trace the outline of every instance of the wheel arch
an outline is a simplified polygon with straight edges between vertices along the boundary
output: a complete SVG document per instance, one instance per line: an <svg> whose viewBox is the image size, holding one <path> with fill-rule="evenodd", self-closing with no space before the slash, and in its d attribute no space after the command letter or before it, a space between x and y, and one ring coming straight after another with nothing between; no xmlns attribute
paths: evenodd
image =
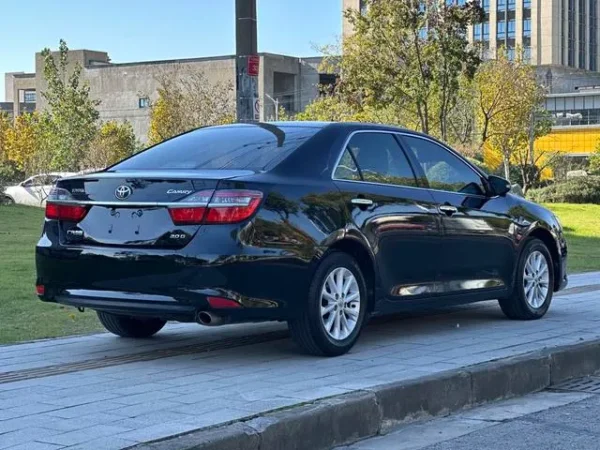
<svg viewBox="0 0 600 450"><path fill-rule="evenodd" d="M527 238L529 239L534 238L538 239L544 243L551 255L554 277L554 291L558 291L560 284L560 277L556 275L561 273L560 262L560 258L557 241L548 229L541 227L536 227L528 233Z"/></svg>

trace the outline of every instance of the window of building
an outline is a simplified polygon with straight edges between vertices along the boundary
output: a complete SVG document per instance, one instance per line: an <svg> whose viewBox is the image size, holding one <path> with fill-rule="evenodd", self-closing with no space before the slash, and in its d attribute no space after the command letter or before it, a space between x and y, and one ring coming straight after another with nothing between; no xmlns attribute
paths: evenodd
<svg viewBox="0 0 600 450"><path fill-rule="evenodd" d="M482 1L481 5L485 12L489 12L490 10L490 0L482 0Z"/></svg>
<svg viewBox="0 0 600 450"><path fill-rule="evenodd" d="M36 103L36 91L25 91L24 94L24 102L27 103Z"/></svg>
<svg viewBox="0 0 600 450"><path fill-rule="evenodd" d="M516 28L516 23L514 19L508 20L507 31L508 38L515 38Z"/></svg>
<svg viewBox="0 0 600 450"><path fill-rule="evenodd" d="M358 171L359 178L364 181L413 187L417 186L416 179L409 162L393 135L386 133L356 133L349 142L346 153L350 153L351 161L356 164L351 164L345 153L335 171L335 178L355 180Z"/></svg>
<svg viewBox="0 0 600 450"><path fill-rule="evenodd" d="M523 8L526 9L531 9L531 0L523 0Z"/></svg>
<svg viewBox="0 0 600 450"><path fill-rule="evenodd" d="M531 19L529 18L530 19L525 19L523 22L523 36L526 37L530 37L531 35Z"/></svg>
<svg viewBox="0 0 600 450"><path fill-rule="evenodd" d="M513 61L515 60L516 53L515 52L515 48L513 47L508 47L507 50L507 56L508 60Z"/></svg>
<svg viewBox="0 0 600 450"><path fill-rule="evenodd" d="M498 39L505 39L506 37L506 21L502 20L503 21L498 21L497 28L497 35Z"/></svg>
<svg viewBox="0 0 600 450"><path fill-rule="evenodd" d="M412 152L424 171L431 189L448 191L476 195L483 195L485 191L482 182L481 177L472 169L457 157L441 146L429 140L410 136L403 136L403 140Z"/></svg>
<svg viewBox="0 0 600 450"><path fill-rule="evenodd" d="M516 0L508 0L508 10L511 11L515 11L516 9Z"/></svg>
<svg viewBox="0 0 600 450"><path fill-rule="evenodd" d="M526 62L530 62L531 61L531 57L532 51L531 47L524 47L523 50L523 58Z"/></svg>
<svg viewBox="0 0 600 450"><path fill-rule="evenodd" d="M475 24L473 29L474 35L474 40L478 41L482 39L482 24Z"/></svg>
<svg viewBox="0 0 600 450"><path fill-rule="evenodd" d="M586 23L587 11L586 13L587 0L579 0L579 25L578 29L579 33L579 68L584 69L586 68L586 48L587 44L586 37L586 29L584 25Z"/></svg>
<svg viewBox="0 0 600 450"><path fill-rule="evenodd" d="M149 108L150 106L150 99L147 97L142 97L138 99L138 107L141 108Z"/></svg>
<svg viewBox="0 0 600 450"><path fill-rule="evenodd" d="M360 14L364 16L365 15L367 14L367 8L368 10L367 1L365 0L360 0L359 3L359 8Z"/></svg>
<svg viewBox="0 0 600 450"><path fill-rule="evenodd" d="M506 9L507 4L507 0L497 0L497 9L499 10L503 9L502 10Z"/></svg>
<svg viewBox="0 0 600 450"><path fill-rule="evenodd" d="M590 0L589 21L589 56L590 60L589 69L595 72L598 68L597 64L598 52L598 41L596 31L598 27L597 4L597 0Z"/></svg>
<svg viewBox="0 0 600 450"><path fill-rule="evenodd" d="M490 26L489 22L485 22L483 25L483 40L488 41L489 41L490 37Z"/></svg>
<svg viewBox="0 0 600 450"><path fill-rule="evenodd" d="M568 37L567 60L567 64L572 67L576 66L575 65L575 4L575 0L568 0Z"/></svg>

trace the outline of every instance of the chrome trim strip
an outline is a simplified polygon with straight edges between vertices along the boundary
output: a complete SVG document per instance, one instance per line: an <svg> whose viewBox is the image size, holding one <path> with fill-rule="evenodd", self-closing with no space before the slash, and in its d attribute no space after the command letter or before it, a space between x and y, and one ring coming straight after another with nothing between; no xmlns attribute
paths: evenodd
<svg viewBox="0 0 600 450"><path fill-rule="evenodd" d="M499 288L506 286L500 279L476 279L474 280L458 280L442 282L423 283L421 284L396 286L391 289L391 296L413 296L427 294L446 294L473 290Z"/></svg>
<svg viewBox="0 0 600 450"><path fill-rule="evenodd" d="M171 202L115 202L93 201L65 200L50 200L47 202L54 204L68 205L87 206L123 207L205 207L209 206L207 202L201 203L193 203Z"/></svg>
<svg viewBox="0 0 600 450"><path fill-rule="evenodd" d="M331 176L332 181L338 181L369 184L372 185L389 186L401 188L416 189L421 189L429 191L449 193L462 196L467 195L479 198L491 198L484 195L466 194L458 192L435 189L429 187L409 186L374 182L359 180L348 180L335 178L335 173L350 141L355 134L364 133L384 133L402 136L407 136L426 140L440 146L455 156L456 156L480 177L482 176L478 171L474 170L471 164L450 148L442 145L440 143L426 137L406 132L383 130L355 130L348 136L343 145L341 151L336 160Z"/></svg>
<svg viewBox="0 0 600 450"><path fill-rule="evenodd" d="M193 207L208 207L212 208L227 207L246 207L250 205L247 203L224 203L188 202L190 203L182 202L125 202L127 201L119 202L88 201L70 200L46 200L53 204L87 206L123 207L169 207L174 208L178 207L182 208Z"/></svg>

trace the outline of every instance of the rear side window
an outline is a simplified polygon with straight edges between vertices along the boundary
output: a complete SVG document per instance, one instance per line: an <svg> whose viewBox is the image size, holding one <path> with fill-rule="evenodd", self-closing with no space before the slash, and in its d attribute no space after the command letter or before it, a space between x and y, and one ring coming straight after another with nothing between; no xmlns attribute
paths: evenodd
<svg viewBox="0 0 600 450"><path fill-rule="evenodd" d="M283 160L321 129L317 127L310 127L263 125L237 125L237 126L205 128L187 133L154 146L112 167L111 170L133 170L180 169L184 170L205 169L244 169L258 171L267 170Z"/></svg>
<svg viewBox="0 0 600 450"><path fill-rule="evenodd" d="M417 186L415 177L409 162L393 135L389 133L364 132L355 134L350 140L337 168L334 177L340 179L355 180L361 177L363 181L414 187ZM355 159L358 168L354 163Z"/></svg>

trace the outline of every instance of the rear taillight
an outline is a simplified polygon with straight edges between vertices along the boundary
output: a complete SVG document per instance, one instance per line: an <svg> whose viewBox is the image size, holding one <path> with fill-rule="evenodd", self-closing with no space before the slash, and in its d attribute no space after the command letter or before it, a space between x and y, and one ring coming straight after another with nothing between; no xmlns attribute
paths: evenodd
<svg viewBox="0 0 600 450"><path fill-rule="evenodd" d="M185 198L180 202L182 206L176 206L169 208L169 212L175 225L210 224L222 224L237 223L247 219L253 215L257 209L262 199L263 195L261 191L243 190L218 190L214 192L208 191L202 191ZM186 206L187 202L191 206Z"/></svg>
<svg viewBox="0 0 600 450"><path fill-rule="evenodd" d="M169 213L171 217L174 224L179 225L190 225L201 224L205 215L206 207L196 207L182 208L176 207L178 208L170 208Z"/></svg>
<svg viewBox="0 0 600 450"><path fill-rule="evenodd" d="M237 190L217 190L213 196L206 212L205 223L211 224L230 223L236 223L247 219L256 211L262 199L263 195L261 191Z"/></svg>
<svg viewBox="0 0 600 450"><path fill-rule="evenodd" d="M45 213L47 219L56 220L60 220L74 222L80 222L86 215L89 209L85 206L77 205L60 204L48 202L47 201Z"/></svg>

